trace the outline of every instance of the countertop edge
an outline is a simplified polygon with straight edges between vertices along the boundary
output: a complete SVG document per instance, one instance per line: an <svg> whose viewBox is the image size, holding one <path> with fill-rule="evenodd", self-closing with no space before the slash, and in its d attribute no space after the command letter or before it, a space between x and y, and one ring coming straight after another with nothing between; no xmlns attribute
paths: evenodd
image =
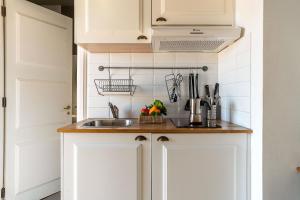
<svg viewBox="0 0 300 200"><path fill-rule="evenodd" d="M139 125L138 127L122 128L98 128L93 129L85 128L78 128L78 124L81 124L82 122L75 123L61 128L57 128L57 132L62 133L109 133L114 134L136 133L140 133L163 134L213 134L211 133L218 134L252 134L253 132L252 130L232 123L221 121L219 122L222 124L222 128L176 128L170 120L167 120L166 125L165 123L166 128L158 127L151 127L151 125Z"/></svg>

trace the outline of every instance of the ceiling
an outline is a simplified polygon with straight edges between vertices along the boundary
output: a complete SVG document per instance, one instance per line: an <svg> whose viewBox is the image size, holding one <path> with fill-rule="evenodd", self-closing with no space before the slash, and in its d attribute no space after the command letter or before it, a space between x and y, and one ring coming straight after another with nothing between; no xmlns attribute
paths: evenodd
<svg viewBox="0 0 300 200"><path fill-rule="evenodd" d="M28 0L36 4L43 5L56 5L69 6L73 6L74 4L74 0Z"/></svg>

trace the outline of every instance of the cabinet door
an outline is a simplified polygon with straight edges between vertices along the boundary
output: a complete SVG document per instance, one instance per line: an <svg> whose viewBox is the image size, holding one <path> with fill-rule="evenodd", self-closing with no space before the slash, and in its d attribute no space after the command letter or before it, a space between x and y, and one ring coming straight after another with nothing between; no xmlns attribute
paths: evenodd
<svg viewBox="0 0 300 200"><path fill-rule="evenodd" d="M157 141L161 135L152 135L152 180L153 200L192 200L197 199L202 200L247 200L247 135L220 135L216 134L212 135L178 134L176 135L165 135L170 141Z"/></svg>
<svg viewBox="0 0 300 200"><path fill-rule="evenodd" d="M62 195L64 200L90 200L94 199L103 200L151 200L151 164L150 135L142 134L148 141L136 141L135 138L139 135L133 134L65 134L63 138L63 154L62 158L63 166L63 193Z"/></svg>
<svg viewBox="0 0 300 200"><path fill-rule="evenodd" d="M149 43L151 38L149 34L151 27L151 0L79 0L75 0L75 35L76 43L80 44L81 43ZM149 40L142 39L138 40L139 35L145 35Z"/></svg>
<svg viewBox="0 0 300 200"><path fill-rule="evenodd" d="M157 25L179 25L177 24L186 25L233 25L234 17L234 0L171 0L152 0L152 24ZM162 17L167 20L158 20Z"/></svg>

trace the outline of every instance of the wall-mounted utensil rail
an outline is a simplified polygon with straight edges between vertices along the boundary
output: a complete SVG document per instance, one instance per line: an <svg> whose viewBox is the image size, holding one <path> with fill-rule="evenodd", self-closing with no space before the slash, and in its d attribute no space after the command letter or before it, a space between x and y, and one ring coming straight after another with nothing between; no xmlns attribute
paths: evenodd
<svg viewBox="0 0 300 200"><path fill-rule="evenodd" d="M197 67L109 67L99 66L98 69L100 71L104 71L106 69L136 69L153 70L161 70L170 69L170 70L174 69L174 70L178 69L185 70L201 70L205 72L208 71L208 67L207 66Z"/></svg>

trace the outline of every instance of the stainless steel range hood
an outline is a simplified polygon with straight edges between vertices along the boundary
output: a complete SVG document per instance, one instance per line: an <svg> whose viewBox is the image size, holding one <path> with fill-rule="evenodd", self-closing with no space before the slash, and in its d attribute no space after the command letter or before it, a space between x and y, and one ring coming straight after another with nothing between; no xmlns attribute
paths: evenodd
<svg viewBox="0 0 300 200"><path fill-rule="evenodd" d="M173 26L161 26L159 27L153 27L152 46L154 52L214 52L216 53L221 51L228 46L233 43L241 37L241 27L223 26Z"/></svg>

